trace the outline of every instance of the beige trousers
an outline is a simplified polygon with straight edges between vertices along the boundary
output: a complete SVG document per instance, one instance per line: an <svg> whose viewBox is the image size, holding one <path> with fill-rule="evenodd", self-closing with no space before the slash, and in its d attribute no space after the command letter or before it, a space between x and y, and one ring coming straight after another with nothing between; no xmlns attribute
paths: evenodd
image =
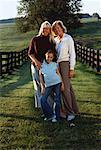
<svg viewBox="0 0 101 150"><path fill-rule="evenodd" d="M68 75L69 73L69 62L65 61L61 62L59 64L60 71L64 85L64 91L62 93L62 105L63 103L61 110L62 115L76 114L80 113L79 112L77 105L75 96L72 86L70 82L70 79Z"/></svg>

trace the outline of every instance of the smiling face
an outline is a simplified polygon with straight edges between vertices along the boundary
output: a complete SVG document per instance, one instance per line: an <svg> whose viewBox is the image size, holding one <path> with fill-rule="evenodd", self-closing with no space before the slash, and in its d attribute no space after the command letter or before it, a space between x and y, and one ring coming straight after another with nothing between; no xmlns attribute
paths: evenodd
<svg viewBox="0 0 101 150"><path fill-rule="evenodd" d="M59 24L56 24L55 29L54 27L54 32L57 36L62 37L64 32L63 31L63 30Z"/></svg>
<svg viewBox="0 0 101 150"><path fill-rule="evenodd" d="M48 27L44 27L42 33L42 35L47 36L50 34L50 28Z"/></svg>
<svg viewBox="0 0 101 150"><path fill-rule="evenodd" d="M52 62L53 58L54 58L54 54L52 53L47 53L45 54L46 58L46 62L48 63Z"/></svg>

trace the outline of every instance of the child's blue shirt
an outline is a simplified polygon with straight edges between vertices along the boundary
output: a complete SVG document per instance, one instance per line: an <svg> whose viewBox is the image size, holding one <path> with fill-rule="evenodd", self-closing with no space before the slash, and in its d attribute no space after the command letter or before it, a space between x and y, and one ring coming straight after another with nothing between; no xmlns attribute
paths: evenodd
<svg viewBox="0 0 101 150"><path fill-rule="evenodd" d="M56 69L59 68L57 66L59 65L55 62L52 62L48 64L45 60L44 60L41 66L41 72L44 78L45 86L46 87L48 87L56 84L61 83L61 79L60 76L56 73Z"/></svg>

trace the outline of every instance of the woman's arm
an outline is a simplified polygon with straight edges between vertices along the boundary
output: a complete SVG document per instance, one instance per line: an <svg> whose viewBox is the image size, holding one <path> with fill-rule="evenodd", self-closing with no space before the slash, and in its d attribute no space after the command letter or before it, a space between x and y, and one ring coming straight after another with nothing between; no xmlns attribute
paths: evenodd
<svg viewBox="0 0 101 150"><path fill-rule="evenodd" d="M60 77L62 82L61 88L62 92L64 89L64 85L60 72L58 68L57 67L56 72Z"/></svg>
<svg viewBox="0 0 101 150"><path fill-rule="evenodd" d="M69 76L70 78L74 77L75 73L74 71L74 67L76 62L76 57L75 50L74 41L72 37L70 35L69 42L69 49L70 61L70 65Z"/></svg>
<svg viewBox="0 0 101 150"><path fill-rule="evenodd" d="M45 85L41 71L40 69L39 71L39 75L41 87L41 94L43 95L45 92Z"/></svg>
<svg viewBox="0 0 101 150"><path fill-rule="evenodd" d="M34 61L35 65L37 68L39 70L41 66L41 62L40 62L35 58L34 54L30 54L28 55L32 61L33 63Z"/></svg>
<svg viewBox="0 0 101 150"><path fill-rule="evenodd" d="M35 44L36 42L35 41L35 37L31 39L29 46L28 55L33 63L34 63L38 70L40 69L41 65L41 63L37 60L35 56L35 52L38 51L34 48L36 48Z"/></svg>
<svg viewBox="0 0 101 150"><path fill-rule="evenodd" d="M72 37L70 35L69 39L68 43L69 41L68 48L69 52L70 64L70 71L71 69L73 73L73 71L76 63L76 55L75 50L74 41Z"/></svg>

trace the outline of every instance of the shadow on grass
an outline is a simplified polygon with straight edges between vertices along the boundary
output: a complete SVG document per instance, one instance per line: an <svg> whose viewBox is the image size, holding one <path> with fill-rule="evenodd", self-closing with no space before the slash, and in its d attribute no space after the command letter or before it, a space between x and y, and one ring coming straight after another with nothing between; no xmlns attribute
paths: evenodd
<svg viewBox="0 0 101 150"><path fill-rule="evenodd" d="M1 91L1 96L7 96L5 95L12 91L16 89L21 89L21 86L25 86L24 85L29 83L32 79L31 78L30 68L30 64L31 63L27 62L19 68L20 69L16 71L15 74L13 74L6 77L8 78L4 78L1 82L1 85L3 81L4 82L7 84L5 85L0 89ZM10 81L11 79L12 83L9 83L8 80ZM7 83L8 81L8 85ZM25 89L27 89L26 87Z"/></svg>
<svg viewBox="0 0 101 150"><path fill-rule="evenodd" d="M20 130L21 133L18 132L17 134L12 133L12 135L10 134L8 139L13 139L8 142L10 142L7 146L7 141L5 146L4 144L3 146L10 149L33 149L60 150L85 150L94 149L99 150L101 145L100 140L100 125L101 119L97 118L99 117L97 116L92 117L91 115L86 113L82 113L81 116L75 118L74 122L76 126L71 128L69 125L69 124L65 119L61 119L59 123L55 123L47 122L43 121L38 114L39 114L39 111L34 110L36 111L33 112L37 114L37 115L34 114L34 117L23 115L8 114L4 113L0 114L0 117L8 118L8 121L6 125L5 123L5 127L7 127L7 130L6 128L2 128L2 132L4 129L5 133L7 139L8 127L9 127L10 133L11 130L12 124L8 123L13 121L12 120L13 118L15 122L15 123L13 122L13 127L14 129L17 128L16 123L17 119L19 123L20 121L20 125L18 128L22 129L22 123L24 126L23 131ZM26 123L27 120L27 125ZM24 124L25 121L25 126ZM17 140L19 141L14 141Z"/></svg>
<svg viewBox="0 0 101 150"><path fill-rule="evenodd" d="M93 100L94 101L90 100L91 101L85 100L78 100L78 102L83 103L84 105L84 103L97 104L101 104L100 100L98 103L95 99L95 101Z"/></svg>
<svg viewBox="0 0 101 150"><path fill-rule="evenodd" d="M95 114L85 113L81 113L81 116L89 116L87 117L92 116L97 117L101 117L101 115L99 114ZM98 120L100 121L99 124L101 121L101 119ZM96 120L97 122L99 121L97 120ZM92 122L91 121L91 123L92 123Z"/></svg>
<svg viewBox="0 0 101 150"><path fill-rule="evenodd" d="M76 69L78 69L86 76L91 79L96 83L97 83L98 88L97 89L98 94L99 93L101 93L101 75L95 73L95 72L92 68L85 64L79 63L78 64L78 68ZM89 83L89 81L86 82ZM90 89L89 88L89 90L90 90ZM101 94L100 94L100 95L101 95Z"/></svg>
<svg viewBox="0 0 101 150"><path fill-rule="evenodd" d="M64 120L59 124L51 124L47 123L46 125L44 122L43 127L43 131L46 136L47 134L47 136L49 140L45 141L45 149L52 149L61 150L65 149L72 150L84 150L94 149L99 150L101 145L100 140L99 130L101 119L91 117L89 114L82 114L81 117L75 119L74 122L76 126L71 128L70 128L68 123ZM51 143L50 145L47 143Z"/></svg>
<svg viewBox="0 0 101 150"><path fill-rule="evenodd" d="M9 118L9 117L15 119L17 119L20 120L18 119L31 121L37 122L41 122L39 120L39 118L31 116L20 115L12 114L0 113L0 117Z"/></svg>
<svg viewBox="0 0 101 150"><path fill-rule="evenodd" d="M24 95L22 96L16 95L18 96L13 95L15 96L12 95L8 96L10 95L5 95L2 97L7 98L18 99L19 97L19 99L23 98L26 99L24 98L30 99L31 98L32 100L32 96L28 96ZM31 87L31 89L32 89L32 88Z"/></svg>
<svg viewBox="0 0 101 150"><path fill-rule="evenodd" d="M94 149L99 150L101 146L100 143L100 130L99 132L101 119L98 118L99 114L95 115L95 114L82 113L80 117L76 118L74 121L76 126L72 128L69 127L69 125L65 119L61 119L60 123L55 123L55 124L48 122L44 122L40 117L38 112L34 110L33 109L34 103L32 99L31 103L29 110L30 109L33 111L34 117L29 115L22 115L10 114L2 113L1 112L0 117L4 118L8 118L7 124L9 125L9 118L11 118L11 126L12 124L12 120L13 118L15 122L15 126L16 126L16 122L20 122L20 124L18 128L18 133L13 135L11 133L11 129L10 132L9 136L8 133L8 129L5 129L5 132L3 132L2 136L4 136L4 141L9 140L8 144L6 148L9 149L36 149L44 149L49 150L47 149L58 150L85 150ZM3 94L6 98L6 94L15 89L21 89L20 86L24 85L29 83L30 79L29 65L29 63L25 65L17 72L18 78L17 82L7 84L7 88L5 85L2 89L2 91L6 89ZM84 67L81 63L79 67L80 71L88 75L92 75L89 77L94 78L94 80L98 82L98 89L100 86L99 79L100 78L95 76L93 72L88 71L88 68ZM26 121L30 122L31 123L26 126ZM4 142L2 146L6 145L4 144L8 142ZM15 98L19 97L20 98L22 97L20 96L14 97ZM23 126L22 128L22 124L24 124ZM36 128L34 128L35 126L36 124ZM20 135L19 133L20 130Z"/></svg>
<svg viewBox="0 0 101 150"><path fill-rule="evenodd" d="M0 117L7 117L5 118L10 117L16 119L20 119L32 121L35 120L33 121L37 121L39 120L34 117L21 115L10 114L6 114L2 113L1 112Z"/></svg>

